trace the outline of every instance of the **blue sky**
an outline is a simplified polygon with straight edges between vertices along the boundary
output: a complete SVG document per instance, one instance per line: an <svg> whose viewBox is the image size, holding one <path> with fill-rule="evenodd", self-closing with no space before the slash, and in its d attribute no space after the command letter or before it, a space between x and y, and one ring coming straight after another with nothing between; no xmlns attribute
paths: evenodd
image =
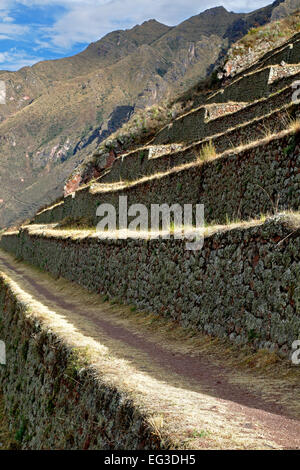
<svg viewBox="0 0 300 470"><path fill-rule="evenodd" d="M112 30L130 28L146 20L154 18L168 25L174 25L193 15L197 14L208 8L222 5L230 11L247 12L271 3L271 0L201 0L58 0L0 0L0 69L16 70L26 65L31 65L41 60L58 58L71 55L81 51L91 42L99 39Z"/></svg>

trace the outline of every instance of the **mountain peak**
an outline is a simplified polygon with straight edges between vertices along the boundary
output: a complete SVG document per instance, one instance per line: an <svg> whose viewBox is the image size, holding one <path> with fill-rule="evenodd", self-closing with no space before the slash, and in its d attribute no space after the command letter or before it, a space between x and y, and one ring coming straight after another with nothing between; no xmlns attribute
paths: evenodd
<svg viewBox="0 0 300 470"><path fill-rule="evenodd" d="M150 20L145 20L142 24L142 25L149 24L163 24L159 22L155 19L148 19Z"/></svg>
<svg viewBox="0 0 300 470"><path fill-rule="evenodd" d="M145 20L142 24L138 24L136 25L132 28L126 31L133 31L139 29L139 30L152 29L154 30L164 28L168 29L169 27L158 21L154 19L148 19L150 20Z"/></svg>
<svg viewBox="0 0 300 470"><path fill-rule="evenodd" d="M223 13L228 13L228 12L225 7L221 6L216 7L210 8L205 10L201 13L199 14L206 15L213 15Z"/></svg>

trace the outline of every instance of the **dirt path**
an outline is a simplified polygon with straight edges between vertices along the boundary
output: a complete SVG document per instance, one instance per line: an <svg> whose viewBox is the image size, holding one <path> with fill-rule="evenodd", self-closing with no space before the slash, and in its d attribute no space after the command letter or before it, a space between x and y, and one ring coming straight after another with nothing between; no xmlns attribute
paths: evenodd
<svg viewBox="0 0 300 470"><path fill-rule="evenodd" d="M106 303L102 303L93 309L87 307L84 301L78 302L64 292L60 291L27 266L16 263L6 255L0 256L2 270L10 276L14 274L24 281L28 289L33 289L40 301L56 309L60 309L87 321L94 330L94 335L100 334L102 343L106 341L119 357L130 361L140 370L165 383L187 394L204 394L203 402L209 404L212 417L217 413L222 416L222 423L229 423L239 434L252 442L249 448L300 449L300 410L295 412L294 408L287 406L288 396L293 396L294 401L300 403L300 396L294 382L283 384L262 376L260 381L249 371L236 371L226 363L216 363L206 352L200 352L196 355L180 352L176 344L172 349L172 340L163 345L160 337L152 336L150 341L146 330L137 329L129 322L125 325L110 313L112 307ZM202 438L202 444L210 446ZM217 434L227 431L219 429ZM235 446L233 437L231 445ZM253 444L256 438L257 444Z"/></svg>

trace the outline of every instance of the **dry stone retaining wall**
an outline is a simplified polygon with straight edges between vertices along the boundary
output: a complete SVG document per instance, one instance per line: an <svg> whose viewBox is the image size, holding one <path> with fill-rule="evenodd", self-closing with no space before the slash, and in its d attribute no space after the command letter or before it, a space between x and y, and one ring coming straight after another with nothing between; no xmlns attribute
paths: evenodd
<svg viewBox="0 0 300 470"><path fill-rule="evenodd" d="M264 62L264 66L271 65L282 64L280 63L284 62L288 64L296 64L299 62L300 52L300 42L299 40L292 43L288 44L283 50L272 56Z"/></svg>
<svg viewBox="0 0 300 470"><path fill-rule="evenodd" d="M256 348L263 348L278 352L284 356L290 354L292 341L298 339L300 332L300 234L299 223L291 223L287 216L279 216L267 220L264 224L216 232L205 238L203 249L198 251L185 251L185 240L98 240L95 236L77 239L44 234L31 234L24 230L19 234L2 236L1 247L22 259L56 276L61 276L95 292L106 294L144 310L171 318L183 325L222 338L226 337L240 344L250 343ZM12 316L13 322L18 320Z"/></svg>
<svg viewBox="0 0 300 470"><path fill-rule="evenodd" d="M48 324L37 319L34 314L18 296L5 278L0 277L0 336L6 345L7 366L0 366L0 385L4 396L7 413L17 431L16 435L22 449L48 450L91 449L113 450L122 449L160 449L160 440L150 427L144 415L134 404L128 395L102 378L78 356L76 349L71 348L60 336L53 332Z"/></svg>
<svg viewBox="0 0 300 470"><path fill-rule="evenodd" d="M288 86L295 80L298 73L290 75L289 71L289 67L284 68L277 65L283 77L269 84L270 73L274 74L276 66L269 66L261 70L255 71L236 80L231 83L222 90L213 95L208 99L208 103L224 103L230 101L242 102L249 101L249 102L264 98L277 91L282 89L284 86ZM295 63L298 64L299 58Z"/></svg>
<svg viewBox="0 0 300 470"><path fill-rule="evenodd" d="M293 75L297 74L300 70L300 64L298 65L287 65L279 67L272 67L270 72L269 83L273 83L277 80Z"/></svg>
<svg viewBox="0 0 300 470"><path fill-rule="evenodd" d="M225 133L202 141L201 143L188 147L184 150L174 149L173 153L167 152L168 146L158 146L158 151L163 152L161 156L154 159L150 157L151 151L156 147L144 148L121 157L116 160L110 172L109 172L98 181L101 183L109 183L123 181L136 181L145 176L153 175L160 172L164 172L170 169L197 159L197 155L206 144L212 143L217 153L220 154L227 150L238 147L241 145L264 138L267 134L278 133L286 128L290 120L300 118L300 110L298 105L291 105L262 118L255 119L249 123L247 123Z"/></svg>
<svg viewBox="0 0 300 470"><path fill-rule="evenodd" d="M228 128L233 128L242 124L263 116L271 112L291 103L294 90L290 85L295 81L300 79L300 73L297 73L290 82L285 78L278 81L282 83L278 90L282 90L267 98L249 105L241 110L236 112L224 115L208 122L204 122L205 110L204 106L174 121L172 126L167 126L159 132L152 142L153 145L165 144L179 142L191 143L196 142L205 138L216 134L225 132Z"/></svg>
<svg viewBox="0 0 300 470"><path fill-rule="evenodd" d="M272 213L277 203L280 209L288 209L299 210L300 192L300 134L293 135L289 135L266 142L241 152L225 155L220 158L176 172L119 190L95 193L90 192L90 188L85 188L76 192L75 198L68 196L63 203L52 209L44 211L35 217L35 223L50 223L57 222L67 217L76 219L88 218L91 225L96 226L99 220L96 215L96 211L99 205L103 203L113 204L118 214L119 196L128 196L128 206L135 204L143 204L150 210L152 204L185 204L190 203L195 205L201 203L205 205L205 218L207 222L225 223L229 220L238 219L246 219L256 217L263 213Z"/></svg>
<svg viewBox="0 0 300 470"><path fill-rule="evenodd" d="M300 54L300 40L300 34L298 33L292 37L289 41L268 52L262 56L259 60L255 62L252 66L244 68L238 73L234 75L234 79L238 78L259 69L261 69L269 65L276 65L281 63L282 61L293 64L298 63ZM291 53L291 49L295 49L293 53ZM244 57L241 59L244 60Z"/></svg>
<svg viewBox="0 0 300 470"><path fill-rule="evenodd" d="M206 106L206 112L205 119L209 120L218 118L226 114L236 112L242 109L248 105L249 103L247 102L245 103L231 103L213 104Z"/></svg>
<svg viewBox="0 0 300 470"><path fill-rule="evenodd" d="M212 103L216 102L239 101L246 101L250 102L264 97L268 95L268 89L269 91L268 83L271 67L272 66L268 66L268 67L243 76L239 79L235 80L227 86L222 90L211 97L208 101Z"/></svg>
<svg viewBox="0 0 300 470"><path fill-rule="evenodd" d="M246 73L249 73L261 68L271 65L278 65L284 62L288 64L296 64L299 62L300 52L300 43L299 39L300 35L296 34L284 47L280 46L277 51L272 50L272 51L268 53L252 66L244 70L240 73L235 75L234 78L238 78Z"/></svg>

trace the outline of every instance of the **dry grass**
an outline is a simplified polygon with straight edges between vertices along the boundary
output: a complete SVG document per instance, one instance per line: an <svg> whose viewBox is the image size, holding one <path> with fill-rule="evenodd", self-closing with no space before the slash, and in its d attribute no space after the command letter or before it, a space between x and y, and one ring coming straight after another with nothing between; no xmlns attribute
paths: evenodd
<svg viewBox="0 0 300 470"><path fill-rule="evenodd" d="M262 133L263 135L263 139L264 139L269 142L274 136L274 131L269 126L264 123L262 125L263 129Z"/></svg>
<svg viewBox="0 0 300 470"><path fill-rule="evenodd" d="M182 233L189 234L195 230L195 226L175 226L171 224L170 230L161 230L156 232L152 231L132 230L123 229L121 230L107 231L99 233L95 228L82 228L76 227L72 228L68 227L62 228L57 224L41 225L31 225L22 227L31 235L38 236L45 238L80 240L88 238L92 239L97 238L102 235L103 239L117 240L120 239L135 239L148 240L163 237L169 234L175 237L178 233L182 239ZM202 235L206 238L212 236L217 233L237 229L242 230L246 230L252 227L262 225L268 217L272 217L279 212L276 208L278 201L274 201L270 199L274 208L273 213L261 214L259 218L248 220L242 220L237 217L232 219L226 216L226 224L216 224L212 223L208 224L205 223L203 228L197 229L197 233ZM286 210L281 212L283 222L293 231L298 230L300 225L300 213ZM19 232L8 233L7 231L6 236L15 235ZM260 190L265 191L263 187L259 186Z"/></svg>
<svg viewBox="0 0 300 470"><path fill-rule="evenodd" d="M46 207L40 209L36 214L37 215L39 215L43 213L51 210L54 209L54 208L64 204L64 201L60 201L59 203L51 204L50 206L46 206Z"/></svg>
<svg viewBox="0 0 300 470"><path fill-rule="evenodd" d="M300 132L300 118L294 118L296 119L291 119L289 124L289 128L291 132L295 134Z"/></svg>
<svg viewBox="0 0 300 470"><path fill-rule="evenodd" d="M291 15L278 21L272 22L260 27L251 29L242 39L235 43L229 52L229 56L233 57L237 55L242 56L248 54L250 48L257 48L260 44L264 44L261 54L262 55L274 48L277 47L285 42L296 33L300 31L300 10Z"/></svg>
<svg viewBox="0 0 300 470"><path fill-rule="evenodd" d="M96 231L95 227L71 227L73 226L62 227L58 224L52 224L44 225L33 224L23 227L30 235L39 236L45 238L80 240L87 238L93 239L98 238L101 234L104 238L113 239L137 239L148 240L163 237L169 234L173 236L180 234L181 239L183 231L187 235L195 230L195 226L175 226L171 223L170 230L165 229L157 231L130 230L126 229L101 232ZM264 222L267 215L265 214L258 219L253 219L244 221L237 218L232 220L227 218L226 224L205 224L203 228L197 229L197 234L201 233L205 237L211 236L218 232L231 230L239 228L244 230L248 228L260 225ZM6 235L16 235L18 232L8 233Z"/></svg>
<svg viewBox="0 0 300 470"><path fill-rule="evenodd" d="M196 155L196 158L197 162L204 162L212 160L216 158L217 157L217 153L215 147L212 142L211 140L210 142L204 145L199 151Z"/></svg>

